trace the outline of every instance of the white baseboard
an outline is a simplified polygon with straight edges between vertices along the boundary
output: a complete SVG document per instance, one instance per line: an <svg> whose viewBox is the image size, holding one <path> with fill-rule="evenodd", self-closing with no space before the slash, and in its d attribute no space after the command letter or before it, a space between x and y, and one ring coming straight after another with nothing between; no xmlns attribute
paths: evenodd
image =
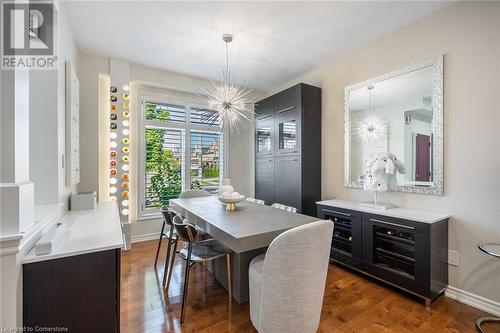
<svg viewBox="0 0 500 333"><path fill-rule="evenodd" d="M474 307L497 316L500 316L500 303L483 297L460 289L450 286L445 290L445 296L463 303Z"/></svg>
<svg viewBox="0 0 500 333"><path fill-rule="evenodd" d="M131 242L134 243L142 242L147 241L154 240L158 240L159 238L160 233L158 232L154 233L152 233L140 235L135 235L131 237Z"/></svg>

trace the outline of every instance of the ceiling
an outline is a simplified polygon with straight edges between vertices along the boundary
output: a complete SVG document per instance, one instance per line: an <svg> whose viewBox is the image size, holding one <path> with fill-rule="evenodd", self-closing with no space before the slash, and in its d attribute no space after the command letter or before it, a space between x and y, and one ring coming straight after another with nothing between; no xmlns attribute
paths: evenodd
<svg viewBox="0 0 500 333"><path fill-rule="evenodd" d="M450 2L358 2L196 2L124 1L70 1L64 3L78 47L87 52L103 54L133 62L174 72L205 78L212 78L225 67L225 48L220 36L226 32L234 34L234 40L229 46L229 68L252 88L267 91L309 70L318 64L369 43L384 35L401 28L450 4Z"/></svg>
<svg viewBox="0 0 500 333"><path fill-rule="evenodd" d="M371 103L372 109L383 107L390 105L396 106L401 109L407 108L411 105L414 107L424 107L424 98L431 98L433 91L433 83L434 69L431 65L424 68L391 78L386 80L371 84L373 88L371 92L372 98ZM370 105L370 92L366 86L349 91L349 105L350 111L364 111L369 109Z"/></svg>

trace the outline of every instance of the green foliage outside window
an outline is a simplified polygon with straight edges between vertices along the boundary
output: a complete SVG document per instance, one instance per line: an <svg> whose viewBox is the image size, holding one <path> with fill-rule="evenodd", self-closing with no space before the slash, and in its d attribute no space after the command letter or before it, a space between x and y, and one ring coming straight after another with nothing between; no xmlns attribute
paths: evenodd
<svg viewBox="0 0 500 333"><path fill-rule="evenodd" d="M147 152L145 169L146 175L150 176L150 183L147 192L151 193L153 197L151 202L146 202L146 206L159 206L167 204L169 199L178 197L181 192L182 186L181 167L180 163L171 150L163 148L163 139L166 133L165 129L154 129L148 128L145 133L146 147ZM146 119L151 120L151 119L168 121L169 117L168 111L159 107L158 105L151 103L146 103Z"/></svg>
<svg viewBox="0 0 500 333"><path fill-rule="evenodd" d="M165 108L157 104L146 102L146 115L145 115L147 120L153 120L168 121L169 119L169 111Z"/></svg>
<svg viewBox="0 0 500 333"><path fill-rule="evenodd" d="M219 167L209 167L203 169L203 178L218 178L219 176Z"/></svg>

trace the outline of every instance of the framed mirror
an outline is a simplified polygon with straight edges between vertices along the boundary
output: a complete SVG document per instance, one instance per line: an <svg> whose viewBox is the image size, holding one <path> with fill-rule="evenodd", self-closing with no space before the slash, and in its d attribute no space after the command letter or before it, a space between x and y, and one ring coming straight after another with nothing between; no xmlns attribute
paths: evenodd
<svg viewBox="0 0 500 333"><path fill-rule="evenodd" d="M370 160L377 159L381 156L390 156L396 166L394 173L395 177L390 190L443 196L443 55L377 77L345 88L345 149L344 170L345 186L349 188L366 189L370 179L367 178Z"/></svg>

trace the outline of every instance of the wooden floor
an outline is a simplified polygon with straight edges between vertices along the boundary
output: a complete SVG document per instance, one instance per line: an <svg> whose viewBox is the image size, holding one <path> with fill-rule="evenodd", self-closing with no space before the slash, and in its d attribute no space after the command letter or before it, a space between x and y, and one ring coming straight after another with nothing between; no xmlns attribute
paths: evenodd
<svg viewBox="0 0 500 333"><path fill-rule="evenodd" d="M228 303L227 293L207 272L204 285L202 265L196 264L190 275L190 286L185 325L179 324L184 262L178 259L175 265L168 295L163 294L161 284L165 249L162 249L157 272L153 268L154 257L157 243L153 241L133 244L133 250L122 253L121 300L121 333L156 332L256 332L250 321L248 304L239 305L236 301ZM426 311L422 301L337 266L330 265L328 275L320 326L318 332L372 332L382 333L427 332L476 332L475 320L487 313L442 296L434 303L431 311ZM499 327L484 325L488 332L500 332Z"/></svg>

